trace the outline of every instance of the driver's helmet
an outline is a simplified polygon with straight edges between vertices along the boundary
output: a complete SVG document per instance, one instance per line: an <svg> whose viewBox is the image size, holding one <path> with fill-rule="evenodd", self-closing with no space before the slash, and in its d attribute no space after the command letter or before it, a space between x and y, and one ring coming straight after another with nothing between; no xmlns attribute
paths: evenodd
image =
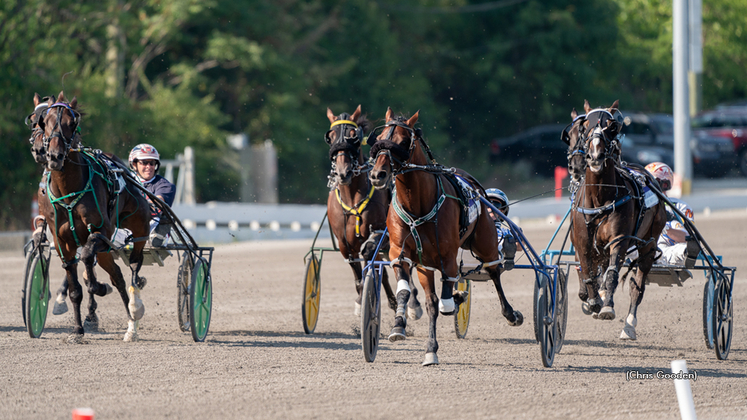
<svg viewBox="0 0 747 420"><path fill-rule="evenodd" d="M157 161L156 171L160 165L160 156L158 152L155 147L149 144L142 143L144 144L139 144L132 149L129 155L129 163L131 168L135 169L135 162L139 160L153 160Z"/></svg>
<svg viewBox="0 0 747 420"><path fill-rule="evenodd" d="M509 201L507 196L502 190L495 188L491 188L486 190L486 194L489 200L507 217L509 210Z"/></svg>
<svg viewBox="0 0 747 420"><path fill-rule="evenodd" d="M658 181L662 191L663 192L670 190L672 188L673 180L673 172L671 168L666 164L661 162L654 162L647 165L645 169L653 175Z"/></svg>

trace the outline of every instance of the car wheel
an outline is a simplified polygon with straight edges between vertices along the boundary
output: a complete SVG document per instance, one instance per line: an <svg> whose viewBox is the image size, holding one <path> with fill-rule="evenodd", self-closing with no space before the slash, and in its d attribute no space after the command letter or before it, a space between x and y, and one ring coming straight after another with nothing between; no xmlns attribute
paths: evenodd
<svg viewBox="0 0 747 420"><path fill-rule="evenodd" d="M739 157L739 168L741 171L742 175L747 176L747 148L745 148L740 152Z"/></svg>

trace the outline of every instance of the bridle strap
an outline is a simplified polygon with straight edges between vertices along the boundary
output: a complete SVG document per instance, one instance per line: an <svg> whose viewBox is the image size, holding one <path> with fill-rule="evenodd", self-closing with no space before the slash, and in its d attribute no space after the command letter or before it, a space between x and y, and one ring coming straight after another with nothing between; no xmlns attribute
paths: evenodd
<svg viewBox="0 0 747 420"><path fill-rule="evenodd" d="M346 213L354 215L356 219L356 226L355 228L356 236L360 237L360 226L362 219L362 213L370 202L376 188L372 185L370 190L368 194L361 202L354 206L347 206L343 201L341 197L339 188L335 188L336 197L338 202Z"/></svg>

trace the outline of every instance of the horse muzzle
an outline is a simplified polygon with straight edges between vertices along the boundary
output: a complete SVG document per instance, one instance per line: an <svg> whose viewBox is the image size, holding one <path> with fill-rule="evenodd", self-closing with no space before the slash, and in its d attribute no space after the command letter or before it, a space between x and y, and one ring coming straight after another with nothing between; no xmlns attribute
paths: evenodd
<svg viewBox="0 0 747 420"><path fill-rule="evenodd" d="M370 172L369 178L373 186L377 189L383 189L387 187L390 176L389 172L385 170L377 170L375 169Z"/></svg>
<svg viewBox="0 0 747 420"><path fill-rule="evenodd" d="M58 171L62 170L64 163L64 155L52 156L51 154L47 153L46 157L47 169L54 171Z"/></svg>

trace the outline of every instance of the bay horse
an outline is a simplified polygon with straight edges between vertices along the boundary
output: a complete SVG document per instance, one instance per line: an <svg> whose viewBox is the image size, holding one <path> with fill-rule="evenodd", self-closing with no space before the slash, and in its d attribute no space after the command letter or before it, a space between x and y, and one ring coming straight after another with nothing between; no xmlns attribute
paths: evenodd
<svg viewBox="0 0 747 420"><path fill-rule="evenodd" d="M452 315L466 298L466 293L454 290L461 273L456 259L460 248L467 249L481 262L493 281L500 300L503 315L511 326L520 326L524 317L509 304L501 287L499 265L501 260L495 226L482 202L477 198L469 218L462 223L463 202L455 184L461 185L454 175L459 175L474 193L485 196L484 188L469 174L460 170L452 170L436 164L419 128L415 128L419 115L419 111L409 118L395 116L389 108L385 117L385 125L377 138L373 132L369 137L375 139L370 152L374 165L370 173L371 182L376 188L383 189L393 182L394 191L387 218L390 240L389 258L398 280L395 324L389 337L390 341L404 340L406 323L404 308L410 294L410 270L415 267L425 294L426 309L429 319L429 331L424 366L438 364L436 329L438 314ZM442 273L440 299L437 294L434 278L435 270Z"/></svg>
<svg viewBox="0 0 747 420"><path fill-rule="evenodd" d="M330 147L329 155L331 162L330 184L331 189L328 197L327 208L329 223L338 242L340 252L347 261L353 271L357 296L355 303L355 315L360 315L362 283L362 264L357 260L361 255L365 261L370 261L375 257L373 254L386 226L386 218L391 196L389 189L375 189L369 180L367 173L370 168L364 158L361 148L365 133L371 124L362 113L360 104L352 115L345 113L335 116L331 109L327 107L327 117L331 125L325 136L325 140ZM389 282L386 270L384 270L382 281L390 306L394 310L396 306L396 299ZM415 294L408 304L410 316L418 320L422 315L422 310Z"/></svg>
<svg viewBox="0 0 747 420"><path fill-rule="evenodd" d="M45 204L39 207L51 229L55 247L63 263L70 300L73 304L75 327L68 341L76 343L82 340L84 333L81 317L82 288L78 280L76 250L81 247L80 261L85 264L85 278L89 295L88 318L96 320L96 302L93 295L104 296L112 292L112 288L97 281L94 270L95 260L110 276L110 280L119 292L128 315L128 328L123 341L137 340L137 321L144 315L144 307L139 295L145 279L137 276L143 260L143 248L149 232L150 209L146 200L133 184L126 183L121 191L112 188L111 181L105 177L106 164L101 162L101 158L87 154L72 147L82 113L77 109L77 97L68 103L61 91L56 101L53 96L48 99L46 113L38 123L43 132L43 144L45 151L47 173ZM111 245L109 239L117 228L128 228L135 239L130 260L132 275L131 285L127 287L121 272L110 253ZM124 167L122 160L116 159L116 163Z"/></svg>
<svg viewBox="0 0 747 420"><path fill-rule="evenodd" d="M586 101L584 105L585 116L577 131L571 134L569 143L573 145L579 141L584 151L585 171L572 205L571 241L576 251L576 258L580 264L580 284L579 298L586 303L587 312L600 319L611 320L615 318L614 294L618 285L619 271L631 247L637 249L639 257L630 264L638 265L638 271L630 283L630 306L620 338L636 340L637 309L643 299L646 283L646 277L656 258L657 240L666 222L666 215L663 202L658 201L646 187L659 188L644 168L623 166L620 161L620 151L617 137L622 127L621 115L618 110L618 100L608 109L592 109Z"/></svg>

